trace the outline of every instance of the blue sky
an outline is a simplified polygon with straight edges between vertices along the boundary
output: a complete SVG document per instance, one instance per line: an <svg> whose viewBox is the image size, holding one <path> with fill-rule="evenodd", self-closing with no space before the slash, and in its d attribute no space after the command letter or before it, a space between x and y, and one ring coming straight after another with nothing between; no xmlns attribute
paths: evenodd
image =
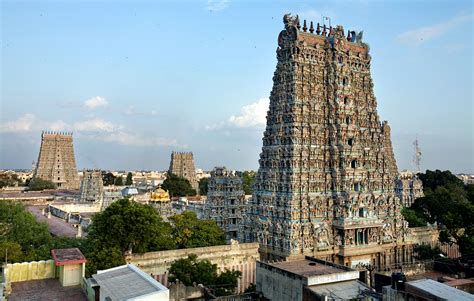
<svg viewBox="0 0 474 301"><path fill-rule="evenodd" d="M364 41L370 45L372 58L372 72L380 117L391 124L393 146L399 169L412 169L413 142L417 136L423 153L421 169L449 169L455 172L474 172L473 41L473 7L471 1L229 1L130 2L125 1L31 2L1 1L1 77L0 168L29 168L38 155L41 129L74 131L76 160L79 168L164 170L168 168L171 150L194 151L197 166L206 169L221 165L234 169L257 169L269 95L276 63L277 36L283 28L282 18L284 13L291 12L309 20L320 21L322 15L329 16L333 25L340 24L347 29L364 30Z"/></svg>

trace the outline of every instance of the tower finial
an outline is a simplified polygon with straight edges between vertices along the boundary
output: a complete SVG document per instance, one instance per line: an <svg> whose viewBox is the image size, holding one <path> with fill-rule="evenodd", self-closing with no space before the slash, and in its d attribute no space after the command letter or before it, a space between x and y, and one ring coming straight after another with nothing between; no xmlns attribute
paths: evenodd
<svg viewBox="0 0 474 301"><path fill-rule="evenodd" d="M305 31L306 33L308 28L307 27L306 20L304 20L303 29L304 33Z"/></svg>
<svg viewBox="0 0 474 301"><path fill-rule="evenodd" d="M321 31L319 21L317 24L316 34L320 35Z"/></svg>
<svg viewBox="0 0 474 301"><path fill-rule="evenodd" d="M298 17L297 19L297 29L300 30L301 28L300 22Z"/></svg>
<svg viewBox="0 0 474 301"><path fill-rule="evenodd" d="M348 30L347 37L347 41L351 41L351 34L350 30Z"/></svg>
<svg viewBox="0 0 474 301"><path fill-rule="evenodd" d="M322 35L325 36L326 36L327 31L326 30L326 26L324 23L323 28Z"/></svg>
<svg viewBox="0 0 474 301"><path fill-rule="evenodd" d="M312 20L310 23L310 31L309 29L310 33L314 33L314 29L313 22Z"/></svg>

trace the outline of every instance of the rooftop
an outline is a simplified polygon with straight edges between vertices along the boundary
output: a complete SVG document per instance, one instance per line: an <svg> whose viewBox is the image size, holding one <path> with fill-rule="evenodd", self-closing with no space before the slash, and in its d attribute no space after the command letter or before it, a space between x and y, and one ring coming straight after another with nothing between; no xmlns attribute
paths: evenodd
<svg viewBox="0 0 474 301"><path fill-rule="evenodd" d="M39 301L62 300L75 301L87 301L87 298L80 286L64 287L61 285L58 279L46 279L42 280L37 280L17 282L12 283L12 292L7 299L10 301L26 301L30 300Z"/></svg>
<svg viewBox="0 0 474 301"><path fill-rule="evenodd" d="M275 268L298 276L305 279L306 285L312 285L329 283L337 281L344 281L358 279L359 275L359 272L350 268L325 261L317 259L312 257L306 256L304 260L287 261L271 263L259 263L265 266Z"/></svg>
<svg viewBox="0 0 474 301"><path fill-rule="evenodd" d="M419 280L411 281L405 284L405 291L411 293L418 295L422 294L426 298L437 300L445 300L470 301L474 300L474 295L468 293L439 282L429 279L423 279Z"/></svg>
<svg viewBox="0 0 474 301"><path fill-rule="evenodd" d="M150 276L135 266L130 264L102 271L98 271L98 273L92 276L100 287L101 291L101 296L109 297L113 300L124 300L162 291L167 291L169 290Z"/></svg>
<svg viewBox="0 0 474 301"><path fill-rule="evenodd" d="M51 250L51 253L55 262L55 265L58 266L72 264L77 264L84 263L86 262L86 258L84 256L78 248L71 248L67 249L55 249Z"/></svg>
<svg viewBox="0 0 474 301"><path fill-rule="evenodd" d="M323 261L318 260L307 256L304 260L288 261L285 262L267 263L269 265L288 272L298 275L307 277L332 274L339 273L343 273L349 271L353 271L346 267L340 266L330 263Z"/></svg>

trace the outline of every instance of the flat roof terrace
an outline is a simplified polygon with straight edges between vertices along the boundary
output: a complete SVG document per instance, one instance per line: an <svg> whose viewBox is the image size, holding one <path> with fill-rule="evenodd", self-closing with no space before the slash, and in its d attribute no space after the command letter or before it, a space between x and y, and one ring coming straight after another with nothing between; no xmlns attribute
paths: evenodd
<svg viewBox="0 0 474 301"><path fill-rule="evenodd" d="M259 262L259 264L267 269L273 268L288 273L298 276L303 279L303 282L307 285L314 285L357 279L359 278L359 272L350 268L321 260L312 257L306 256L306 259L301 260L267 263Z"/></svg>

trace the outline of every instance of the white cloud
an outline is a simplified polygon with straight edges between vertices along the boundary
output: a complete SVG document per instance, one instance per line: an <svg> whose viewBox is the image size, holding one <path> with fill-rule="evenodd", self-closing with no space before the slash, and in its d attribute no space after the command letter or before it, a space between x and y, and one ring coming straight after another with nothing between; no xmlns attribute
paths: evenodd
<svg viewBox="0 0 474 301"><path fill-rule="evenodd" d="M230 125L240 128L257 128L264 127L266 123L266 117L267 111L269 107L269 98L263 98L255 102L250 104L242 107L240 115L235 116L231 116L228 121Z"/></svg>
<svg viewBox="0 0 474 301"><path fill-rule="evenodd" d="M2 123L0 126L0 132L15 133L22 132L26 132L30 131L37 120L36 119L35 115L30 113L27 113L15 120Z"/></svg>
<svg viewBox="0 0 474 301"><path fill-rule="evenodd" d="M108 101L103 97L99 96L96 96L84 101L85 108L86 107L90 109L94 109L98 107L104 107L108 105Z"/></svg>
<svg viewBox="0 0 474 301"><path fill-rule="evenodd" d="M228 7L229 3L229 0L208 0L207 3L207 9L210 11L219 11L223 10Z"/></svg>
<svg viewBox="0 0 474 301"><path fill-rule="evenodd" d="M461 15L453 18L447 21L427 26L422 27L407 31L402 33L397 36L397 40L402 43L417 46L444 34L463 23L468 21L472 19L472 15Z"/></svg>
<svg viewBox="0 0 474 301"><path fill-rule="evenodd" d="M336 15L334 12L327 10L320 11L320 10L311 9L307 9L298 13L298 14L300 21L302 27L303 25L303 20L306 19L308 23L307 24L308 28L310 24L311 23L308 22L313 21L315 27L318 22L320 22L321 26L323 25L323 20L326 25L329 25L329 20L325 19L324 21L322 17L326 17L330 19L331 19L331 25L333 25L332 22L336 17Z"/></svg>
<svg viewBox="0 0 474 301"><path fill-rule="evenodd" d="M70 125L69 125L65 122L61 120L60 120L50 123L46 128L53 131L63 131L68 130L70 129Z"/></svg>
<svg viewBox="0 0 474 301"><path fill-rule="evenodd" d="M101 131L108 132L112 132L118 128L111 123L102 119L96 118L94 119L85 120L83 121L74 123L73 128L75 130L79 131L96 132Z"/></svg>

